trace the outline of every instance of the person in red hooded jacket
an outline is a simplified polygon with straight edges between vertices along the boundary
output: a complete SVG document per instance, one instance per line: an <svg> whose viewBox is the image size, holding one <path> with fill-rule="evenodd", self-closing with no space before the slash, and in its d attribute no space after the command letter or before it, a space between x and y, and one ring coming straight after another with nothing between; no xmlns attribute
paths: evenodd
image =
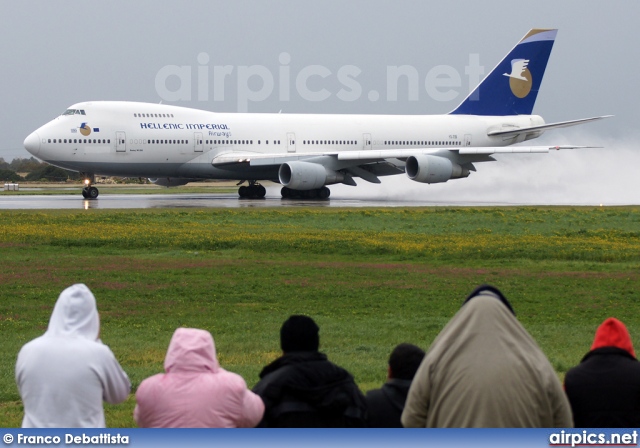
<svg viewBox="0 0 640 448"><path fill-rule="evenodd" d="M640 362L636 359L630 335L622 322L612 317L605 320L597 329L591 350L586 354L579 365L569 370L565 376L564 385L573 413L575 427L607 428L612 427L640 427Z"/></svg>

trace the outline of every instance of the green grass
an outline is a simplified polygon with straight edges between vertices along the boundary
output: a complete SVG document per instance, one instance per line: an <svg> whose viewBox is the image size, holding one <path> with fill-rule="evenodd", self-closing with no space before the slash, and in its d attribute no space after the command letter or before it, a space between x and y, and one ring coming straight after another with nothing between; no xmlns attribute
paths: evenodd
<svg viewBox="0 0 640 448"><path fill-rule="evenodd" d="M589 350L595 329L607 316L616 316L626 323L635 342L640 331L640 208L579 208L475 208L332 209L219 209L116 211L103 210L1 211L0 244L0 357L0 427L19 426L23 414L13 375L16 353L25 342L42 334L60 290L75 282L85 282L96 294L101 317L101 337L112 349L136 387L144 378L161 371L166 347L175 328L185 326L208 329L214 335L222 367L243 375L250 387L257 382L260 369L279 355L279 326L292 313L310 314L321 327L321 346L330 359L350 370L364 391L380 386L385 379L387 355L398 342L412 342L426 349L473 288L482 283L495 284L510 299L519 318L545 352L561 378ZM133 395L125 404L106 407L108 426L132 427Z"/></svg>

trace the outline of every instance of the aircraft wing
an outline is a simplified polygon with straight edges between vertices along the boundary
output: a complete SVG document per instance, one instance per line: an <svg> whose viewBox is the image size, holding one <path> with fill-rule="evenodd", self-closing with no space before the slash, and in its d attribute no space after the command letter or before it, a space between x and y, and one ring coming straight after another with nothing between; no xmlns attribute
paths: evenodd
<svg viewBox="0 0 640 448"><path fill-rule="evenodd" d="M536 133L540 133L547 130L552 129L572 126L592 121L600 120L606 118L612 117L612 115L604 115L606 116L601 116L553 123L535 126L511 129L506 130L502 129L487 132L487 136L493 136L514 137L523 134Z"/></svg>
<svg viewBox="0 0 640 448"><path fill-rule="evenodd" d="M213 158L212 165L217 167L221 167L238 164L249 164L252 166L260 166L279 165L286 162L295 161L336 154L335 152L321 152L299 153L264 153L242 152L234 151L220 154Z"/></svg>
<svg viewBox="0 0 640 448"><path fill-rule="evenodd" d="M344 151L336 151L301 153L276 153L270 154L242 152L231 152L218 155L212 161L213 166L222 166L232 164L248 164L255 166L279 165L286 162L330 157L340 161L356 161L360 163L383 161L390 159L398 159L402 160L412 156L433 154L440 155L444 152L450 152L462 155L487 155L509 153L547 153L552 150L596 148L589 146L580 146L562 145L560 146L517 146L495 147L467 147L413 148L409 149L405 148L378 150Z"/></svg>
<svg viewBox="0 0 640 448"><path fill-rule="evenodd" d="M412 156L433 154L438 155L447 151L463 155L488 155L504 153L547 153L551 150L594 148L586 146L577 146L564 145L560 146L519 146L497 147L471 147L451 148L445 147L439 148L417 149L378 150L341 152L337 154L338 160L380 160L392 158L401 159L405 159Z"/></svg>

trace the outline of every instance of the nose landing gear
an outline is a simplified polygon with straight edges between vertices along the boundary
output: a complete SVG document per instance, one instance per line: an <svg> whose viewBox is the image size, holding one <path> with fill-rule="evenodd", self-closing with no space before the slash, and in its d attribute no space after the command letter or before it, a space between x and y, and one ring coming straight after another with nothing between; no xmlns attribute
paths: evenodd
<svg viewBox="0 0 640 448"><path fill-rule="evenodd" d="M99 190L91 184L96 181L94 175L85 175L85 181L84 179L85 186L82 190L82 195L85 199L89 199L91 200L96 199L99 195Z"/></svg>

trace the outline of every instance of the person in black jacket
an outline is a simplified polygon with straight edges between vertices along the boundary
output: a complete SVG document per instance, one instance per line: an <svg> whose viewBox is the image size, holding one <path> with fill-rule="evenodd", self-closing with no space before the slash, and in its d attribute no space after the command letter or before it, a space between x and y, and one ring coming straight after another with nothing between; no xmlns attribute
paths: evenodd
<svg viewBox="0 0 640 448"><path fill-rule="evenodd" d="M367 392L366 397L368 408L368 425L372 427L385 428L402 427L401 416L409 389L413 378L425 355L423 350L413 344L403 343L395 347L389 358L387 380L385 384L379 389L375 389Z"/></svg>
<svg viewBox="0 0 640 448"><path fill-rule="evenodd" d="M280 333L282 356L264 368L260 374L260 380L252 390L262 398L265 405L265 413L259 427L330 427L365 427L367 410L365 398L348 371L330 362L325 354L319 352L319 328L309 316L293 315L284 322Z"/></svg>
<svg viewBox="0 0 640 448"><path fill-rule="evenodd" d="M640 364L635 356L630 336L624 324L615 318L608 318L598 327L591 350L584 357L579 365L569 370L565 377L564 386L572 409L575 427L635 427L640 427Z"/></svg>

